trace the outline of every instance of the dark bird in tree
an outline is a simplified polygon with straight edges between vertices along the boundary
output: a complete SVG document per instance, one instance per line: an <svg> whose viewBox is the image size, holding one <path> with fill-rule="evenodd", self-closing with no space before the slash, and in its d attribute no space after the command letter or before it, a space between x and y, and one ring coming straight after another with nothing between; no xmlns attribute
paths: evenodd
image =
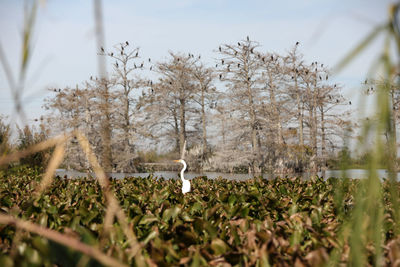
<svg viewBox="0 0 400 267"><path fill-rule="evenodd" d="M134 66L135 70L137 67L135 63Z"/></svg>
<svg viewBox="0 0 400 267"><path fill-rule="evenodd" d="M148 62L151 62L151 58L150 59L149 57Z"/></svg>
<svg viewBox="0 0 400 267"><path fill-rule="evenodd" d="M353 104L351 103L353 102L349 101L349 105Z"/></svg>
<svg viewBox="0 0 400 267"><path fill-rule="evenodd" d="M58 92L61 92L61 89L58 89Z"/></svg>
<svg viewBox="0 0 400 267"><path fill-rule="evenodd" d="M307 69L305 72L307 76L309 72L309 71Z"/></svg>
<svg viewBox="0 0 400 267"><path fill-rule="evenodd" d="M93 78L94 77L90 76L90 80L93 80Z"/></svg>
<svg viewBox="0 0 400 267"><path fill-rule="evenodd" d="M115 64L117 68L119 67L118 62L115 63Z"/></svg>
<svg viewBox="0 0 400 267"><path fill-rule="evenodd" d="M319 79L322 80L322 78L323 77L319 76Z"/></svg>
<svg viewBox="0 0 400 267"><path fill-rule="evenodd" d="M250 52L253 53L254 52L254 48L251 48Z"/></svg>
<svg viewBox="0 0 400 267"><path fill-rule="evenodd" d="M221 75L220 73L219 78L222 79L222 74Z"/></svg>
<svg viewBox="0 0 400 267"><path fill-rule="evenodd" d="M201 55L200 56L199 54L198 59L201 59Z"/></svg>
<svg viewBox="0 0 400 267"><path fill-rule="evenodd" d="M58 91L55 89L54 89L53 88L54 92Z"/></svg>
<svg viewBox="0 0 400 267"><path fill-rule="evenodd" d="M336 103L339 103L339 99L336 99Z"/></svg>
<svg viewBox="0 0 400 267"><path fill-rule="evenodd" d="M238 44L239 47L241 45L239 41Z"/></svg>
<svg viewBox="0 0 400 267"><path fill-rule="evenodd" d="M237 56L237 51L235 51L235 56Z"/></svg>
<svg viewBox="0 0 400 267"><path fill-rule="evenodd" d="M272 61L274 58L272 54L270 58L271 58Z"/></svg>
<svg viewBox="0 0 400 267"><path fill-rule="evenodd" d="M328 80L328 75L326 75L326 80Z"/></svg>
<svg viewBox="0 0 400 267"><path fill-rule="evenodd" d="M300 44L299 43L297 40L296 45L296 46Z"/></svg>
<svg viewBox="0 0 400 267"><path fill-rule="evenodd" d="M113 56L113 52L109 55Z"/></svg>
<svg viewBox="0 0 400 267"><path fill-rule="evenodd" d="M121 55L123 55L123 51L121 51Z"/></svg>
<svg viewBox="0 0 400 267"><path fill-rule="evenodd" d="M219 46L219 50L221 53L222 49L221 46Z"/></svg>
<svg viewBox="0 0 400 267"><path fill-rule="evenodd" d="M152 65L150 68L150 72L152 69Z"/></svg>
<svg viewBox="0 0 400 267"><path fill-rule="evenodd" d="M102 47L101 46L101 51L104 52L104 48Z"/></svg>
<svg viewBox="0 0 400 267"><path fill-rule="evenodd" d="M137 57L138 56L138 52L137 51L135 56Z"/></svg>
<svg viewBox="0 0 400 267"><path fill-rule="evenodd" d="M222 61L222 66L224 64L224 60L222 58L221 63Z"/></svg>
<svg viewBox="0 0 400 267"><path fill-rule="evenodd" d="M126 43L127 47L129 44L129 42L127 40Z"/></svg>
<svg viewBox="0 0 400 267"><path fill-rule="evenodd" d="M141 66L139 67L143 68L144 64L145 63L141 63Z"/></svg>
<svg viewBox="0 0 400 267"><path fill-rule="evenodd" d="M237 64L238 68L240 67L240 63Z"/></svg>
<svg viewBox="0 0 400 267"><path fill-rule="evenodd" d="M216 64L215 66L217 69L218 65L218 64Z"/></svg>
<svg viewBox="0 0 400 267"><path fill-rule="evenodd" d="M249 36L247 36L247 41L249 41Z"/></svg>
<svg viewBox="0 0 400 267"><path fill-rule="evenodd" d="M250 77L249 76L247 80L250 81Z"/></svg>

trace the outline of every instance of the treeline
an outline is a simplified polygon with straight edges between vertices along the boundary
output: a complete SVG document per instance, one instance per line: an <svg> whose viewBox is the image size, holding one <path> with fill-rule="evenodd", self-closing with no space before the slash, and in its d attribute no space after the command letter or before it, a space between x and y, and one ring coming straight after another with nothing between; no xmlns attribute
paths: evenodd
<svg viewBox="0 0 400 267"><path fill-rule="evenodd" d="M119 44L109 51L100 48L99 54L108 58L112 65L107 77L92 77L75 88L52 88L54 95L46 100L45 108L50 111L46 120L53 134L78 128L87 135L96 153L101 156L101 161L106 170L131 172L137 170L144 151L154 150L161 154L171 153L176 158L187 141L189 166L193 169L228 171L248 170L255 173L268 170L293 171L315 170L326 165L327 159L333 156L343 143L347 130L351 128L345 106L352 104L341 95L341 86L330 82L329 69L323 63L317 62L306 63L303 59L297 42L287 54L261 52L260 44L247 38L234 44L224 44L216 49L217 60L212 66L205 64L199 55L170 52L166 61L154 62L149 58L141 58L140 50L127 42ZM75 139L68 144L64 166L83 170L89 166Z"/></svg>

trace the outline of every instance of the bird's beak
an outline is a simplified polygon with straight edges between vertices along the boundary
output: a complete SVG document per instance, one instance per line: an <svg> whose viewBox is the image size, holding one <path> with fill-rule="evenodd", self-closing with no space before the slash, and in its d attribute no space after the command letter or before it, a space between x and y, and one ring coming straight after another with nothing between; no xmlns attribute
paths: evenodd
<svg viewBox="0 0 400 267"><path fill-rule="evenodd" d="M179 160L172 160L175 162L179 162Z"/></svg>

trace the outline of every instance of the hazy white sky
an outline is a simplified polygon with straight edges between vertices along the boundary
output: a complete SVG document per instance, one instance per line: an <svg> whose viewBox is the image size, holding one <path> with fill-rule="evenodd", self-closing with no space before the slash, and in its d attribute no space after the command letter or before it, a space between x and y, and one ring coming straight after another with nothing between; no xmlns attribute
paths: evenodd
<svg viewBox="0 0 400 267"><path fill-rule="evenodd" d="M247 1L233 0L164 0L130 1L115 0L103 1L106 47L125 41L140 47L143 60L152 57L153 62L165 58L169 50L201 54L205 62L214 65L215 51L221 43L235 43L249 35L251 39L260 42L263 51L283 53L288 50L298 41L307 62L317 61L332 67L376 25L388 19L388 5L394 1L382 0L291 0L275 1L251 0ZM97 73L97 68L93 13L93 1L61 0L46 0L39 10L34 39L34 52L30 62L26 88L24 92L25 111L31 121L45 112L42 108L44 97L50 95L46 89L52 87L76 86ZM20 63L22 31L23 27L23 1L0 0L0 42L14 73L17 77ZM382 46L382 38L374 43L364 54L333 79L345 86L345 95L354 103L353 108L359 108L360 83L365 79L368 68ZM13 114L13 104L4 72L1 67L0 74L0 114Z"/></svg>

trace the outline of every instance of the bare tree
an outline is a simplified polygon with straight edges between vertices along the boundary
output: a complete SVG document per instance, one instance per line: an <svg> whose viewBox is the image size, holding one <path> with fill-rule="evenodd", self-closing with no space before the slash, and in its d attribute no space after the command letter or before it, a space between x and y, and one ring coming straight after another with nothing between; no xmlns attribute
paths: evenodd
<svg viewBox="0 0 400 267"><path fill-rule="evenodd" d="M219 49L220 58L219 73L219 78L226 83L228 97L230 102L229 104L231 112L230 113L241 119L236 124L237 138L241 138L245 142L249 141L251 148L251 166L252 172L257 173L261 172L261 168L263 165L263 157L261 152L260 127L260 118L257 117L257 110L260 105L260 98L261 90L259 80L260 73L259 68L259 64L255 50L259 46L257 42L252 41L248 38L234 45L224 44Z"/></svg>

